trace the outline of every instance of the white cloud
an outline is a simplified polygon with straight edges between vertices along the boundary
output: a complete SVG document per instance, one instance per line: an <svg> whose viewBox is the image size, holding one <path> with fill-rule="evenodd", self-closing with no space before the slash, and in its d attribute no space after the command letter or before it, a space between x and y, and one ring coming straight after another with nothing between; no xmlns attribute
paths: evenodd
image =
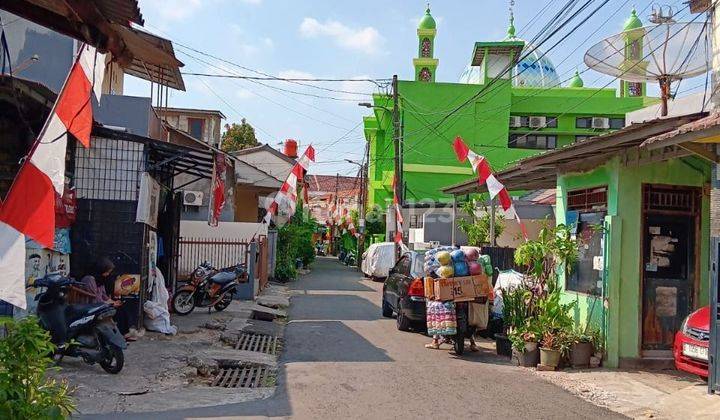
<svg viewBox="0 0 720 420"><path fill-rule="evenodd" d="M291 69L287 70L279 71L278 76L280 78L292 79L305 78L314 78L315 76L309 73L303 71Z"/></svg>
<svg viewBox="0 0 720 420"><path fill-rule="evenodd" d="M367 54L374 54L378 53L383 45L385 40L375 28L370 26L356 29L351 28L338 21L328 20L321 22L313 18L305 17L299 27L300 34L304 37L309 38L328 37L333 39L336 45L346 49L360 51Z"/></svg>
<svg viewBox="0 0 720 420"><path fill-rule="evenodd" d="M164 22L179 22L184 20L193 15L200 10L203 5L202 0L166 0L162 2L150 2L142 5L146 7L150 6L158 14L160 19Z"/></svg>
<svg viewBox="0 0 720 420"><path fill-rule="evenodd" d="M259 5L259 4L263 3L263 0L240 0L244 3L255 5Z"/></svg>
<svg viewBox="0 0 720 420"><path fill-rule="evenodd" d="M251 98L255 96L252 92L244 88L240 88L236 90L235 95L238 99L247 99Z"/></svg>

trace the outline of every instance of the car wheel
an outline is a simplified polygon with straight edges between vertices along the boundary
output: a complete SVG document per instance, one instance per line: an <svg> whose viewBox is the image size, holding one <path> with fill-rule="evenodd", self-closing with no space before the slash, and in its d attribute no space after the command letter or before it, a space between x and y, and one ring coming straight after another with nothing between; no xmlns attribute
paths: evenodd
<svg viewBox="0 0 720 420"><path fill-rule="evenodd" d="M405 316L403 312L401 303L398 301L397 310L397 319L396 317L397 325L397 329L401 331L409 331L411 327L411 323L409 319Z"/></svg>
<svg viewBox="0 0 720 420"><path fill-rule="evenodd" d="M382 310L382 316L386 318L392 318L393 312L393 311L392 307L388 304L386 299L384 290L383 289L382 300L382 306L381 304Z"/></svg>

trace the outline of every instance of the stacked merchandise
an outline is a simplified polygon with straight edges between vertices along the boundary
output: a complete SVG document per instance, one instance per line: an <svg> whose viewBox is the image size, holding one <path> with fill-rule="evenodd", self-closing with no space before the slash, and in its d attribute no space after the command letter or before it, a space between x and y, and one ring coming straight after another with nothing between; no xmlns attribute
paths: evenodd
<svg viewBox="0 0 720 420"><path fill-rule="evenodd" d="M438 279L447 279L457 277L475 276L492 273L492 266L489 256L480 254L477 248L470 248L463 250L448 246L444 246L429 250L425 254L424 270L426 275L425 284L426 293L434 289L434 282ZM445 301L432 299L428 299L426 305L428 335L433 336L441 335L448 336L454 335L457 331L455 302L451 300Z"/></svg>

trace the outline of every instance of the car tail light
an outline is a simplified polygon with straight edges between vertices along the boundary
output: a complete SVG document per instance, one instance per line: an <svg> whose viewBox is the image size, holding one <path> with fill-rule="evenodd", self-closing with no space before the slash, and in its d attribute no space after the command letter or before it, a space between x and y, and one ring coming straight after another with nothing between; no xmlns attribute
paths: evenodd
<svg viewBox="0 0 720 420"><path fill-rule="evenodd" d="M423 279L419 278L415 278L410 284L408 290L408 295L411 296L419 296L424 297L424 288Z"/></svg>

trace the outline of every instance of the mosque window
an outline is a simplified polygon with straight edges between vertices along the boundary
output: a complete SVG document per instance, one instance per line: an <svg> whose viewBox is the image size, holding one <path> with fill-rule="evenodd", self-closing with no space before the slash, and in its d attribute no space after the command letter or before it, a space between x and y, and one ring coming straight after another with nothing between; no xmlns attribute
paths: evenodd
<svg viewBox="0 0 720 420"><path fill-rule="evenodd" d="M557 136L553 135L516 134L511 134L508 143L508 147L512 148L533 149L547 150L548 149L556 149Z"/></svg>
<svg viewBox="0 0 720 420"><path fill-rule="evenodd" d="M421 57L431 57L431 44L430 39L426 37L422 40L421 45Z"/></svg>
<svg viewBox="0 0 720 420"><path fill-rule="evenodd" d="M609 122L610 129L622 129L625 125L625 118L611 118L610 117Z"/></svg>
<svg viewBox="0 0 720 420"><path fill-rule="evenodd" d="M430 70L426 67L423 67L419 73L419 77L421 81L423 81L427 82L431 80L431 74Z"/></svg>
<svg viewBox="0 0 720 420"><path fill-rule="evenodd" d="M633 97L642 96L642 83L638 82L631 82L629 83L628 84L628 95Z"/></svg>

